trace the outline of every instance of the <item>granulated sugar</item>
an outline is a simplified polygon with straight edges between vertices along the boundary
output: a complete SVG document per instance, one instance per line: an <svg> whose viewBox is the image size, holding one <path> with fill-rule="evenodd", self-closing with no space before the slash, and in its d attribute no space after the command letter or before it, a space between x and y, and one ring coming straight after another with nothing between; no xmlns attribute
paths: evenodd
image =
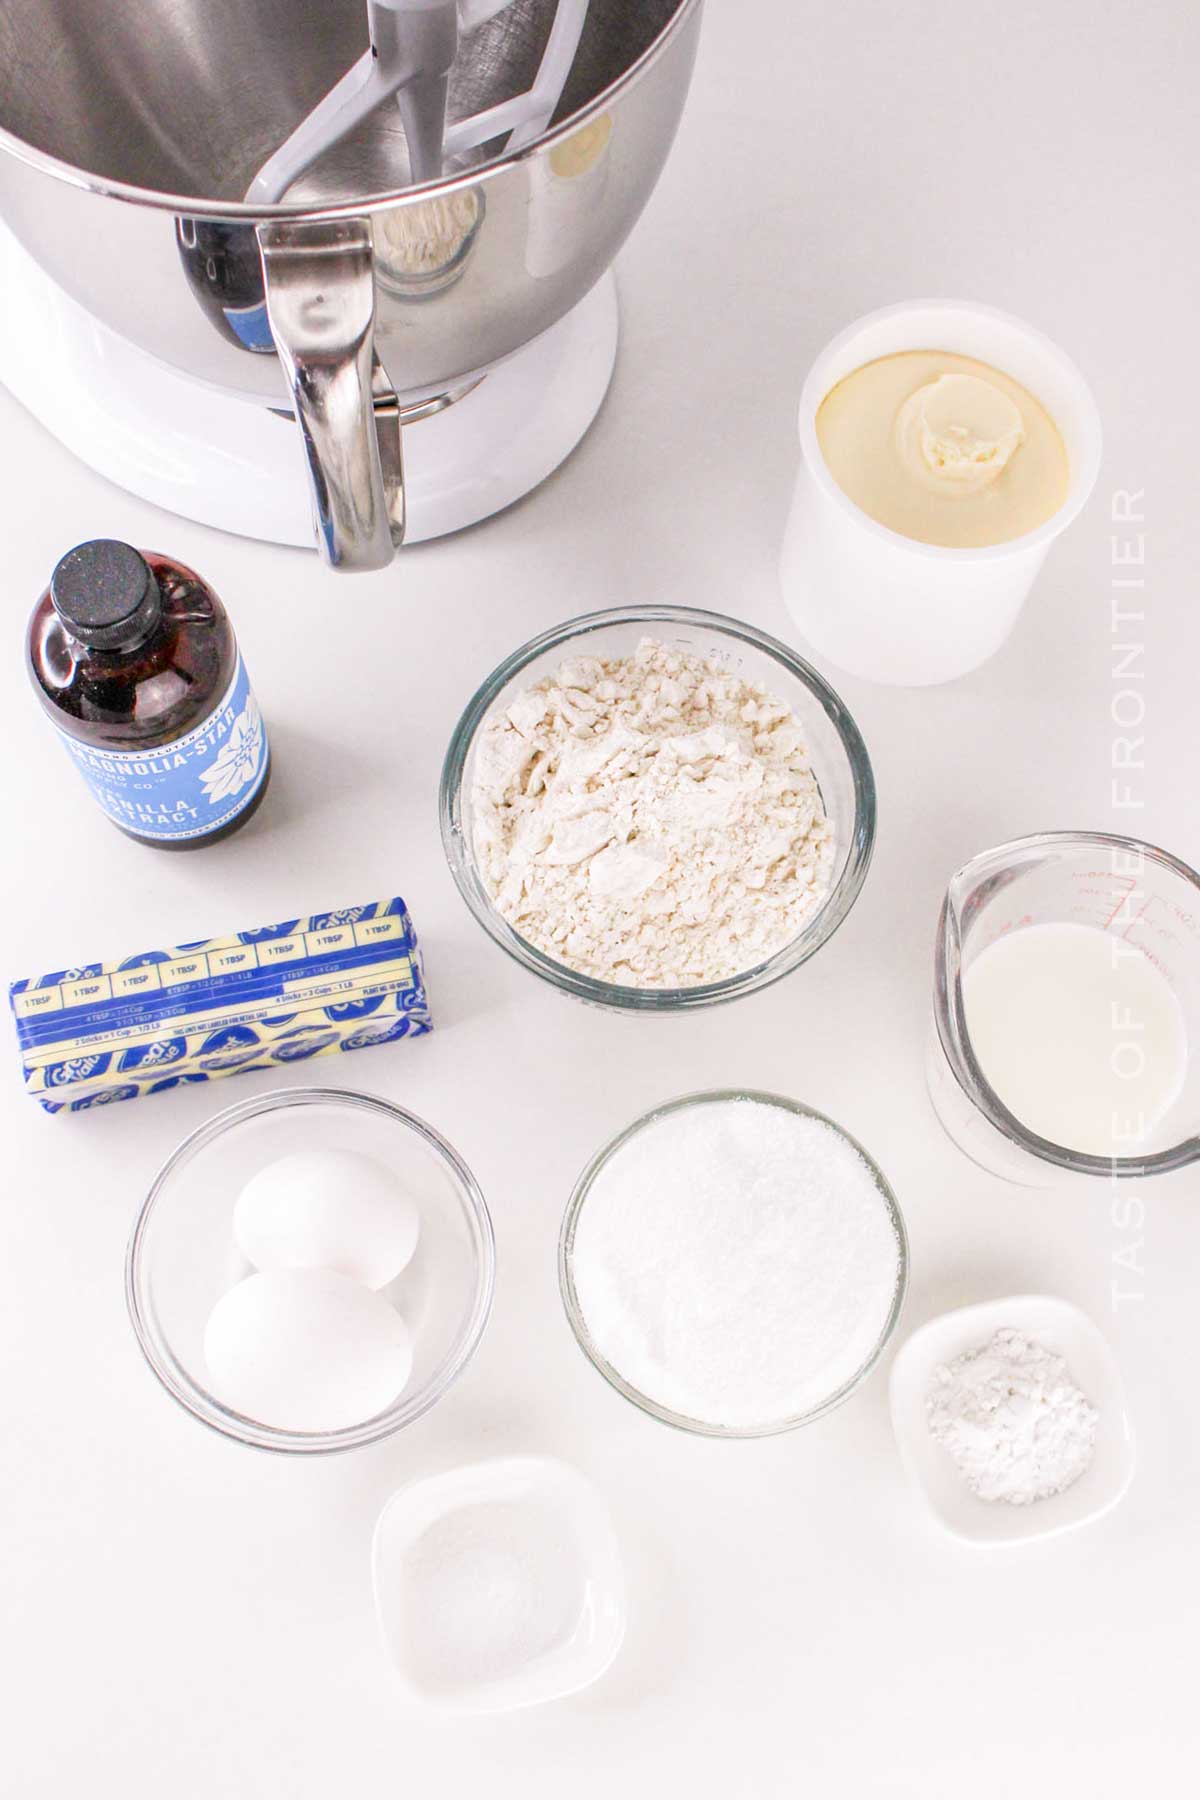
<svg viewBox="0 0 1200 1800"><path fill-rule="evenodd" d="M902 1266L898 1233L875 1177L859 1152L831 1124L757 1099L706 1100L668 1113L636 1132L605 1164L585 1200L575 1227L572 1268L579 1306L594 1347L628 1384L660 1405L699 1423L751 1430L782 1423L818 1408L858 1374L878 1346L893 1307Z"/></svg>

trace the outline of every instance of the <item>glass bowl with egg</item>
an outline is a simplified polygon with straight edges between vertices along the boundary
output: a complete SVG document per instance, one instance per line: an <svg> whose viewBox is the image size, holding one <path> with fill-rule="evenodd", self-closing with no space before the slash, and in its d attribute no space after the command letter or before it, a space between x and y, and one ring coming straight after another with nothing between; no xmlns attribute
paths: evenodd
<svg viewBox="0 0 1200 1800"><path fill-rule="evenodd" d="M650 605L597 612L562 624L522 646L495 670L470 701L452 737L439 795L443 844L456 885L478 923L516 963L562 992L625 1013L682 1013L728 1002L769 986L808 961L842 924L861 890L872 854L876 816L874 779L866 747L850 712L817 671L783 644L748 624L706 610Z"/></svg>
<svg viewBox="0 0 1200 1800"><path fill-rule="evenodd" d="M246 1445L279 1452L320 1454L362 1447L390 1436L428 1411L459 1377L477 1350L491 1310L495 1271L494 1233L483 1194L458 1154L430 1125L384 1099L345 1090L302 1088L257 1095L218 1114L182 1143L155 1177L132 1232L127 1254L125 1291L134 1332L153 1373L177 1402L202 1423Z"/></svg>

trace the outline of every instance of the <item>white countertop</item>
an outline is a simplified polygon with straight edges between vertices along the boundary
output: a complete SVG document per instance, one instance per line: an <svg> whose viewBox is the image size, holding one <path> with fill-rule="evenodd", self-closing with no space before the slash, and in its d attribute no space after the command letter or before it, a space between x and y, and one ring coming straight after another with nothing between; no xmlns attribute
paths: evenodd
<svg viewBox="0 0 1200 1800"><path fill-rule="evenodd" d="M124 1242L150 1175L180 1137L269 1075L54 1120L23 1096L10 1039L0 1089L8 1180L0 1216L0 1324L5 1442L0 1460L0 1788L21 1800L120 1791L131 1799L416 1794L605 1800L618 1790L760 1800L810 1791L840 1797L1180 1792L1200 1750L1193 1630L1200 1591L1197 1179L1153 1182L1140 1229L1119 1224L1104 1186L1067 1199L1009 1187L975 1169L940 1134L921 1083L935 916L945 877L979 848L1043 827L1131 830L1200 863L1196 791L1195 404L1196 18L1176 0L1137 7L917 3L830 10L757 0L752 31L741 7L712 6L689 110L669 169L621 260L624 346L607 408L566 470L507 516L341 586L310 557L229 538L162 515L91 475L0 393L6 447L3 958L6 978L403 892L424 940L438 1032L310 1075L395 1098L447 1133L483 1183L500 1241L497 1307L478 1359L443 1406L376 1450L305 1464L254 1454L203 1431L166 1397L144 1366L124 1314ZM774 570L794 458L793 409L806 363L842 323L886 301L932 293L980 298L1030 318L1074 354L1095 386L1108 442L1094 503L1054 552L1011 644L976 676L920 695L833 677L867 736L881 795L876 861L850 922L810 966L763 996L685 1023L622 1020L567 1003L509 964L466 915L443 864L434 815L437 774L453 720L478 681L526 636L576 611L647 598L727 609L788 637ZM888 1171L912 1232L913 1275L902 1335L943 1308L1026 1290L1062 1294L1100 1322L1119 1355L1140 1437L1140 1473L1119 1510L1087 1531L998 1556L941 1538L906 1483L887 1423L885 1367L849 1405L808 1431L757 1443L694 1441L637 1414L592 1373L572 1342L556 1291L555 1236L572 1180L599 1143L656 1099L728 1082L787 1091L844 1121ZM611 1497L633 1577L631 1636L611 1674L587 1696L525 1715L442 1728L404 1713L372 1623L368 1541L382 1503L406 1479L469 1458L519 1450L560 1454ZM86 535L119 535L193 562L229 603L270 728L277 765L268 803L245 833L195 857L158 856L119 837L93 806L25 691L19 628L59 553ZM1110 499L1114 490L1146 489L1145 805L1118 813L1111 803Z"/></svg>

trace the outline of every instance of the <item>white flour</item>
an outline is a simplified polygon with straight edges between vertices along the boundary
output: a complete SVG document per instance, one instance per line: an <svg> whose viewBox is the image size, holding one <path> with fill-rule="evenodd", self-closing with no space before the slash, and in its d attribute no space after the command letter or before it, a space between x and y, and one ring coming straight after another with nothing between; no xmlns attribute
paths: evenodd
<svg viewBox="0 0 1200 1800"><path fill-rule="evenodd" d="M899 1238L872 1172L857 1150L825 1122L751 1099L707 1101L667 1114L637 1132L608 1162L589 1191L576 1226L572 1265L576 1296L592 1342L609 1364L644 1396L687 1418L748 1430L780 1424L817 1408L857 1375L874 1353L886 1326L901 1275Z"/></svg>
<svg viewBox="0 0 1200 1800"><path fill-rule="evenodd" d="M1072 1380L1065 1359L1016 1330L998 1330L988 1344L938 1368L926 1404L931 1433L953 1458L971 1491L984 1500L1023 1505L1060 1493L1077 1480L1092 1460L1099 1414Z"/></svg>
<svg viewBox="0 0 1200 1800"><path fill-rule="evenodd" d="M498 910L524 938L546 954L602 981L645 987L697 985L751 969L790 941L817 910L829 887L834 845L800 727L787 705L725 667L646 639L632 656L610 662L577 657L487 722L480 735L472 782L473 843L482 881Z"/></svg>

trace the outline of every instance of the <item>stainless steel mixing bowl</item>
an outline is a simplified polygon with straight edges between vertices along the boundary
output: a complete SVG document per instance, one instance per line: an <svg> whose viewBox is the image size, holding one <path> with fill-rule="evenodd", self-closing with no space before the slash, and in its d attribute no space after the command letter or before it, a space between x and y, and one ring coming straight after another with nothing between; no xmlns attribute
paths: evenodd
<svg viewBox="0 0 1200 1800"><path fill-rule="evenodd" d="M703 0L594 0L555 124L529 149L404 193L407 161L396 107L383 108L273 207L252 208L239 201L255 171L366 47L362 0L105 0L5 0L0 27L0 213L44 269L88 311L142 349L208 384L295 409L305 436L322 550L334 568L380 568L403 538L402 430L405 397L456 396L476 374L549 328L586 294L607 268L649 197L675 135L693 64ZM473 35L452 81L449 119L475 114L529 86L552 22L555 0L519 0ZM374 243L444 238L447 215L462 215L461 194L480 200L468 256L449 233L457 278L414 295L375 280Z"/></svg>

